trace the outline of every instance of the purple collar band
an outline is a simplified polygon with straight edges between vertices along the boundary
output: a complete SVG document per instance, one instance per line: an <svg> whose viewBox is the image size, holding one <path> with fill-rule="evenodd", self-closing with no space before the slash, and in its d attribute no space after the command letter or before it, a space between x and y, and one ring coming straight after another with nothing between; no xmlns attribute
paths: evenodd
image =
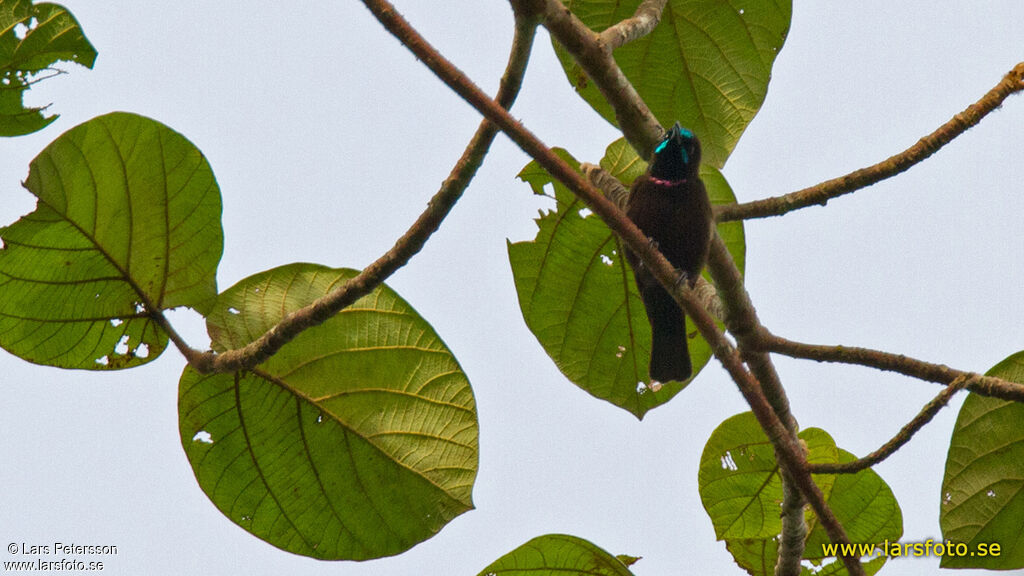
<svg viewBox="0 0 1024 576"><path fill-rule="evenodd" d="M651 182L656 185L669 186L675 186L687 182L686 178L679 180L665 180L657 178L652 176L650 179Z"/></svg>

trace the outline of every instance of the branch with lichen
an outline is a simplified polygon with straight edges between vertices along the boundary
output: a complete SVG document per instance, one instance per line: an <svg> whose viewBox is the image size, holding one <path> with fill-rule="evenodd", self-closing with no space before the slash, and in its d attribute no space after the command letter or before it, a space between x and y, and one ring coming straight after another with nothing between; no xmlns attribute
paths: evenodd
<svg viewBox="0 0 1024 576"><path fill-rule="evenodd" d="M832 199L856 191L903 172L926 159L995 110L1011 95L1024 90L1024 62L1018 64L981 98L927 136L923 137L907 149L876 164L792 193L745 203L720 206L716 211L716 220L720 222L778 216L813 205L825 205Z"/></svg>
<svg viewBox="0 0 1024 576"><path fill-rule="evenodd" d="M626 44L649 34L660 22L662 13L668 0L644 0L638 7L633 16L610 27L599 34L600 40L612 51Z"/></svg>

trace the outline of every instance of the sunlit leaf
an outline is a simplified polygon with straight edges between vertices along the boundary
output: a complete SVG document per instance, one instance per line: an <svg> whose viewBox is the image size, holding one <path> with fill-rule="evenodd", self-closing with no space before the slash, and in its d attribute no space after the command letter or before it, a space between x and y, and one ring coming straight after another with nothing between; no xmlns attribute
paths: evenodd
<svg viewBox="0 0 1024 576"><path fill-rule="evenodd" d="M58 116L44 116L44 108L24 108L22 95L32 84L58 73L52 66L59 61L74 62L91 69L98 54L85 37L75 18L63 6L47 3L33 4L28 0L2 0L0 4L0 136L16 136L38 131L53 122Z"/></svg>
<svg viewBox="0 0 1024 576"><path fill-rule="evenodd" d="M323 559L366 559L397 554L434 535L453 518L473 507L471 493L478 461L478 432L475 402L466 375L431 326L391 289L383 285L319 326L308 329L253 371L202 376L187 367L180 381L179 410L181 440L200 486L222 513L243 528L283 550ZM288 313L306 305L353 277L357 271L294 263L252 276L223 292L207 321L215 350L243 347L280 321Z"/></svg>
<svg viewBox="0 0 1024 576"><path fill-rule="evenodd" d="M138 365L152 360L167 346L168 335L152 320L151 313L184 305L205 313L216 296L216 269L222 252L221 199L211 168L199 150L181 135L154 120L127 113L112 113L86 122L61 135L33 160L25 187L38 198L36 210L0 231L0 346L31 362L68 368L113 369Z"/></svg>

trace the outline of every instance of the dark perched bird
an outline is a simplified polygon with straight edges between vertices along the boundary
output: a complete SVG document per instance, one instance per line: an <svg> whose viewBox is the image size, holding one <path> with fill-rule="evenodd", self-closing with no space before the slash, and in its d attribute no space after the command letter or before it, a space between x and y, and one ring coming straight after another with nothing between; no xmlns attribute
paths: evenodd
<svg viewBox="0 0 1024 576"><path fill-rule="evenodd" d="M634 181L627 204L627 214L677 270L679 270L692 289L707 259L713 218L711 206L705 187L698 174L702 148L694 134L676 123L656 147L647 172ZM649 374L652 380L660 382L683 381L692 375L692 367L688 350L684 312L634 253L627 250L626 257L633 271L652 329L652 342Z"/></svg>

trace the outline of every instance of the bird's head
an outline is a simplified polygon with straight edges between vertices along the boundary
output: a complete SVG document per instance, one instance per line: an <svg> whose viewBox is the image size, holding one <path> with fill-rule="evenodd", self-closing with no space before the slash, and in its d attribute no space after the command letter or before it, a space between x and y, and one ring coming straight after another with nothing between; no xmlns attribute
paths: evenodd
<svg viewBox="0 0 1024 576"><path fill-rule="evenodd" d="M681 127L677 121L655 148L651 168L651 177L670 182L674 182L696 177L701 158L701 146L699 141L692 131Z"/></svg>

